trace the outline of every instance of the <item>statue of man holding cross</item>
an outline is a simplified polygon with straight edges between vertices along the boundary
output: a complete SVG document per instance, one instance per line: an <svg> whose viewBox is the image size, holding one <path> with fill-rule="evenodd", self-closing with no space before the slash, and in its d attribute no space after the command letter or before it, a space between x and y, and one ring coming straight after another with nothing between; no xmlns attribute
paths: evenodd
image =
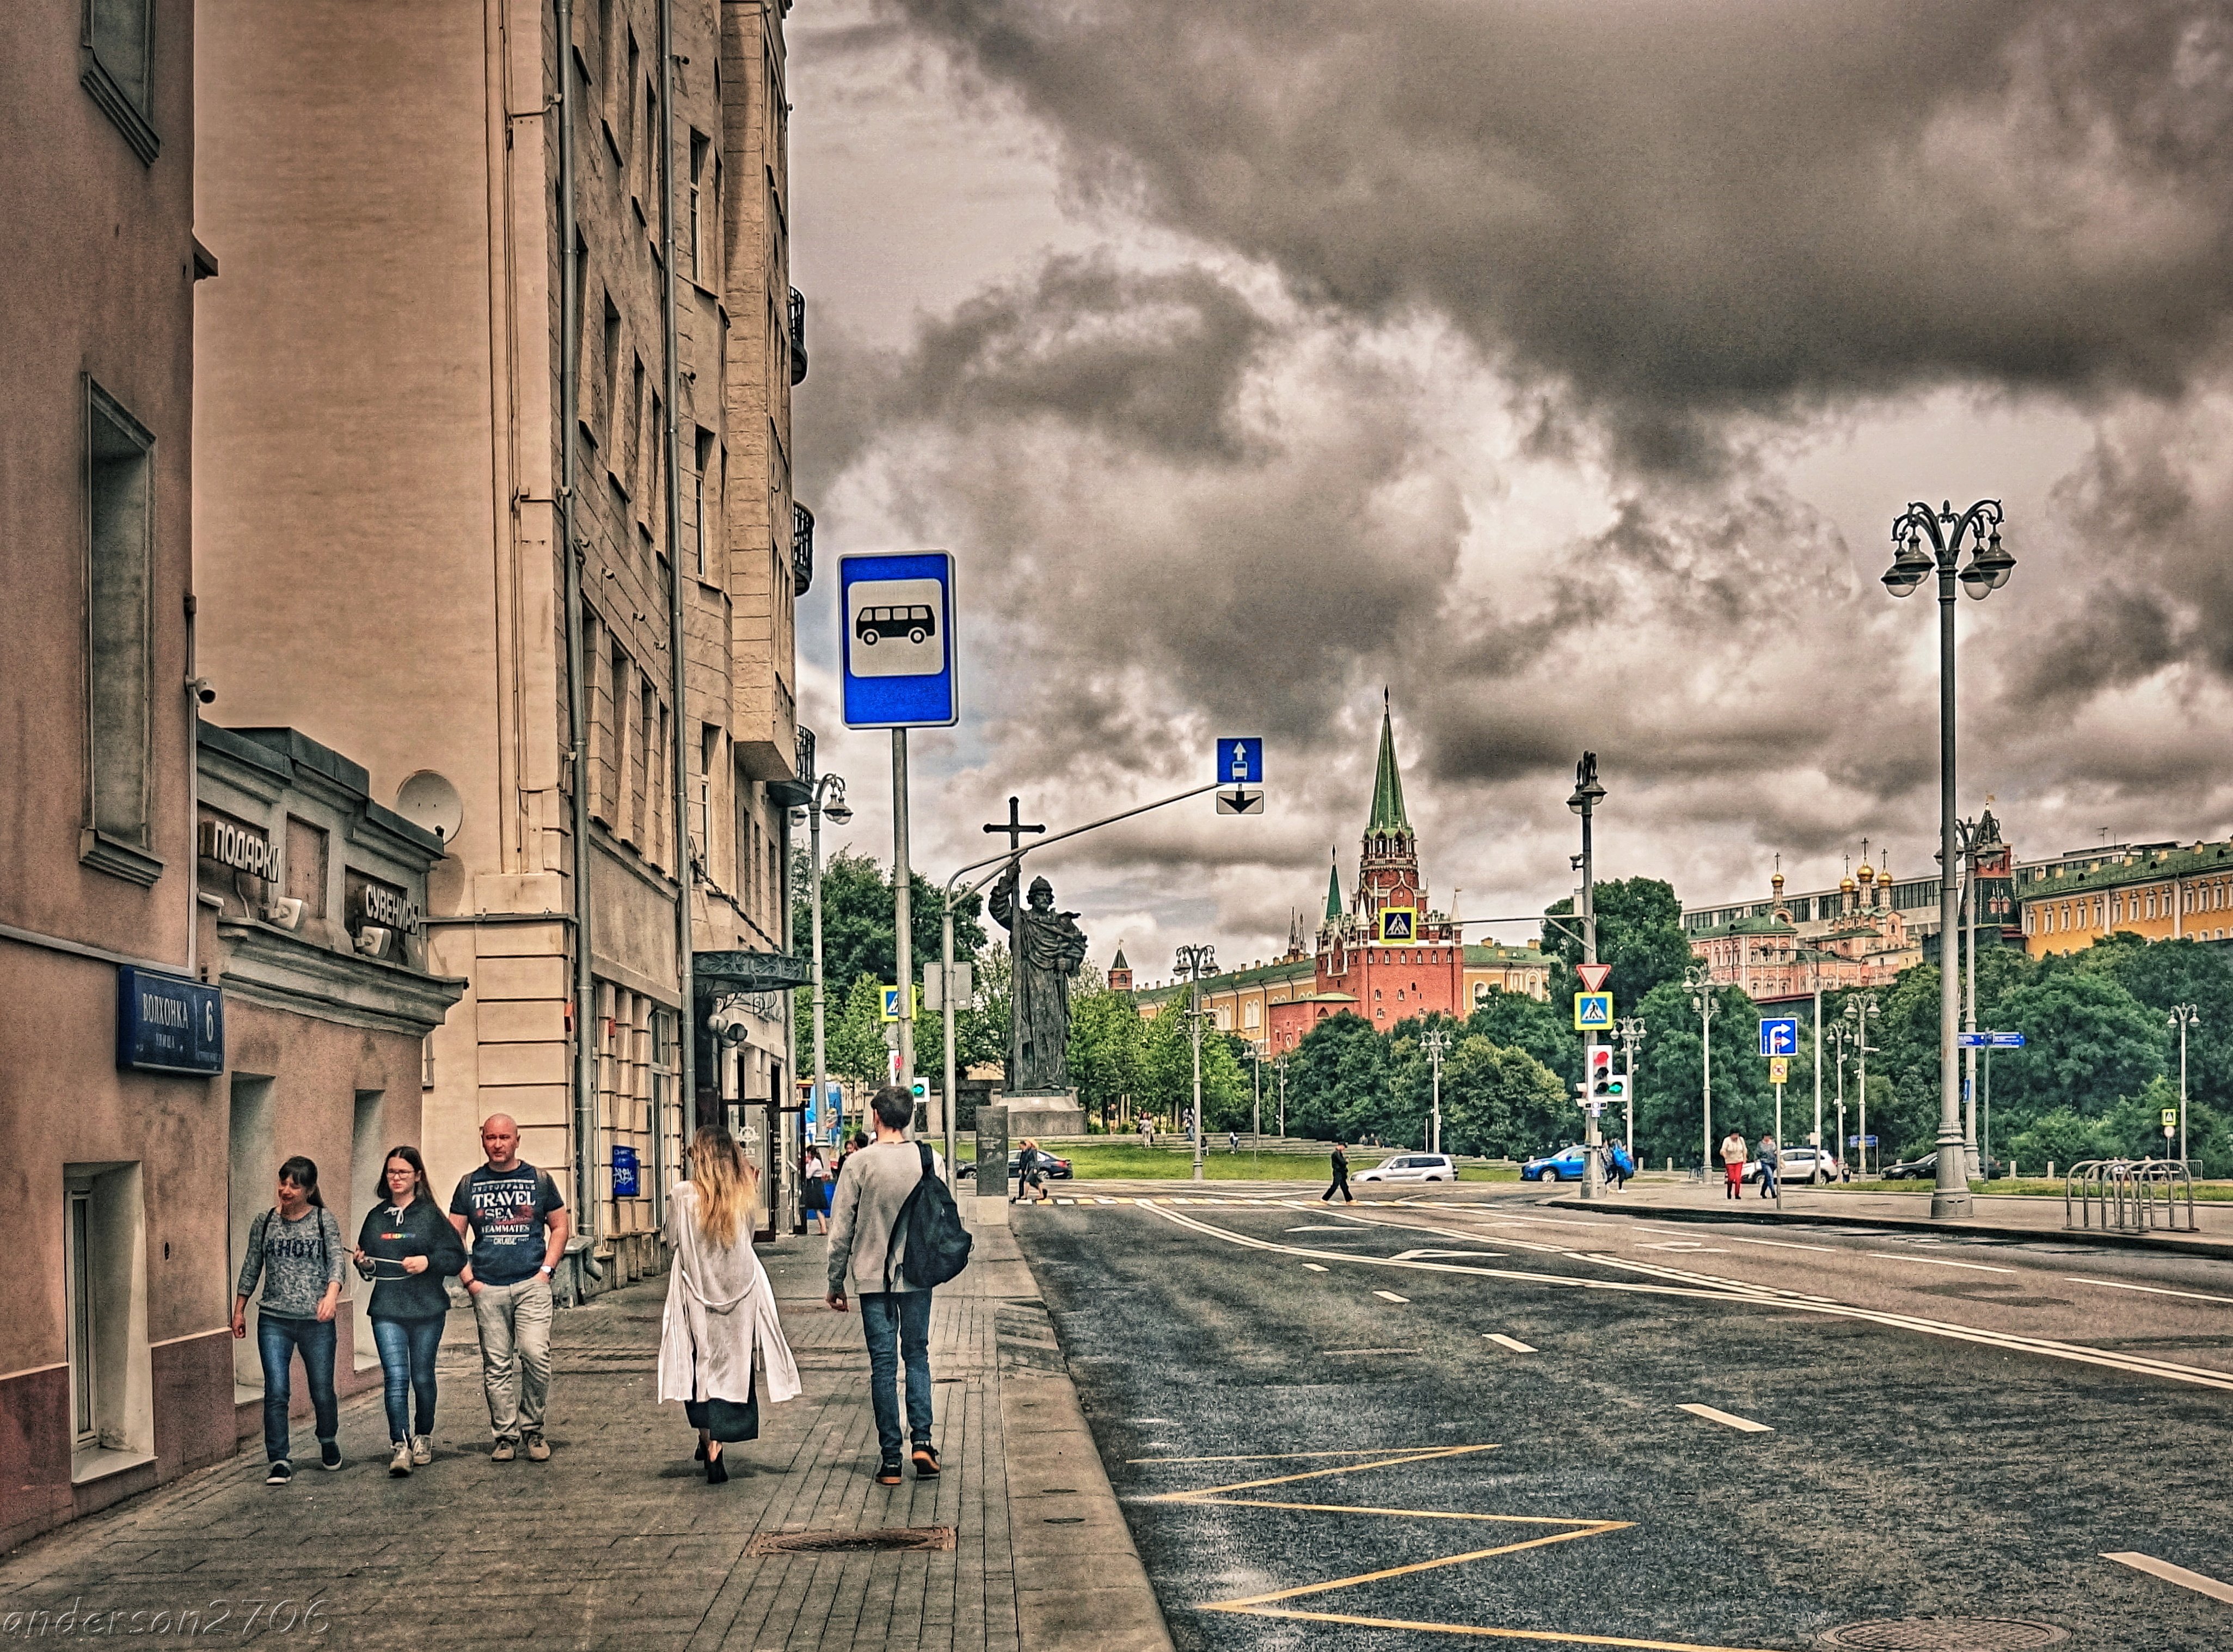
<svg viewBox="0 0 2233 1652"><path fill-rule="evenodd" d="M1020 858L1012 861L990 894L989 911L995 920L1009 929L1012 960L1012 1024L1005 1088L1010 1095L1042 1096L1067 1093L1066 1047L1070 1020L1070 979L1077 973L1086 952L1087 939L1074 921L1078 914L1054 910L1051 886L1044 876L1032 880L1025 906L1016 901L1020 870Z"/></svg>

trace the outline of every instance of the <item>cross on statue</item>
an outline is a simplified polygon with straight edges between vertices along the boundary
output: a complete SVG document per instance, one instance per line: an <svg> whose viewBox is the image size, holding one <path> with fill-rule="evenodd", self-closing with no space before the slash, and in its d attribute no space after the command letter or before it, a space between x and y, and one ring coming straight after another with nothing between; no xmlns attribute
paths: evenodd
<svg viewBox="0 0 2233 1652"><path fill-rule="evenodd" d="M1043 824L1027 824L1020 821L1019 799L1012 795L1009 799L1009 815L1007 822L985 824L983 830L988 834L1005 834L1009 837L1012 856L1019 851L1022 835L1028 833L1043 833L1048 829Z"/></svg>

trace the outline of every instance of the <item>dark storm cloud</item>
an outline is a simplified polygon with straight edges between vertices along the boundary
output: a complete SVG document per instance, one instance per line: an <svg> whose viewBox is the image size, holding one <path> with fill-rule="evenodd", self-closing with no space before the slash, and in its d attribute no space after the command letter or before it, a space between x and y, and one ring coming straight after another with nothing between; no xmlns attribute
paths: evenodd
<svg viewBox="0 0 2233 1652"><path fill-rule="evenodd" d="M1177 229L1273 263L1304 296L1379 318L1429 305L1521 372L1570 384L1622 429L1631 453L1665 465L1702 462L1702 415L1956 380L2171 393L2223 326L2233 296L2233 23L2217 0L2100 5L2091 0L1951 0L1902 7L1631 0L1623 4L1323 0L890 1L1061 133L1077 181Z"/></svg>

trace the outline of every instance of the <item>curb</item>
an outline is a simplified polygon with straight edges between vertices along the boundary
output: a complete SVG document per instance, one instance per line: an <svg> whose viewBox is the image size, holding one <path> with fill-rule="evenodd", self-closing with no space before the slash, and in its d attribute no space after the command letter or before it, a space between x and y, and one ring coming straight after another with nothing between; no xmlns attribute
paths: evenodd
<svg viewBox="0 0 2233 1652"><path fill-rule="evenodd" d="M2207 1239L2177 1239L2094 1230L2038 1229L1965 1221L1955 1224L1907 1217L1876 1218L1816 1213L1708 1210L1687 1206L1616 1206L1564 1195L1537 1201L1546 1206L1632 1218L1709 1223L1735 1221L1769 1226L1800 1225L1939 1233L1956 1232L2003 1239L2139 1250L2162 1255L2192 1255L2210 1259L2233 1260L2233 1242Z"/></svg>
<svg viewBox="0 0 2233 1652"><path fill-rule="evenodd" d="M1174 1642L1097 1447L1048 1313L1026 1259L1022 1265L1033 1283L1033 1297L996 1298L1001 1422L1008 1486L1009 1540L1014 1568L1020 1652L1174 1652Z"/></svg>

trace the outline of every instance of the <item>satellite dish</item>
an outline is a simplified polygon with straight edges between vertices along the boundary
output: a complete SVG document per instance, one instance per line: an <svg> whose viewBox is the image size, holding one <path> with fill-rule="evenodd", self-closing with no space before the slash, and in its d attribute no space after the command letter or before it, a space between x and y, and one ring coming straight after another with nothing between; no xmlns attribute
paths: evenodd
<svg viewBox="0 0 2233 1652"><path fill-rule="evenodd" d="M412 823L440 836L446 845L454 842L462 823L463 802L454 784L438 772L422 770L409 776L398 789L395 810Z"/></svg>

